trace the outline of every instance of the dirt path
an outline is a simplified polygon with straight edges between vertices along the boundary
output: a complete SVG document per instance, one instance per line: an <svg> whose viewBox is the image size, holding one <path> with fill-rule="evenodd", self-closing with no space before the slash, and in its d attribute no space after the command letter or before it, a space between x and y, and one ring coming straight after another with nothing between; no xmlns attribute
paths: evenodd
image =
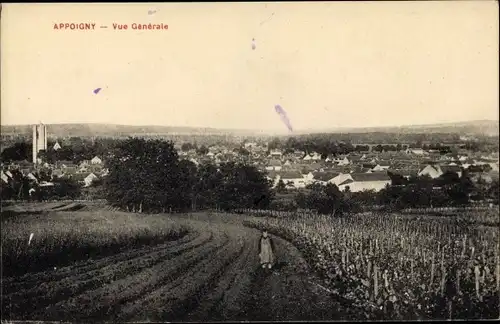
<svg viewBox="0 0 500 324"><path fill-rule="evenodd" d="M258 264L258 231L243 226L239 218L204 214L188 216L176 216L181 223L188 218L197 230L178 241L159 246L135 250L54 270L27 275L20 279L7 278L3 279L2 310L4 319L19 320L91 320L126 321L130 320L147 321L194 321L241 320L255 321L314 320L339 320L352 318L329 293L315 284L316 279L297 249L289 243L275 236L277 264L272 271L261 269Z"/></svg>

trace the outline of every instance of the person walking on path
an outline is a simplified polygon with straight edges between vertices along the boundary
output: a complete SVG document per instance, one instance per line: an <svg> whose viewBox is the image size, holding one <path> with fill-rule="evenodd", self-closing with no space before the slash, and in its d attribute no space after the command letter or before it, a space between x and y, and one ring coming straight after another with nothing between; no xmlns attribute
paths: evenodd
<svg viewBox="0 0 500 324"><path fill-rule="evenodd" d="M262 267L262 268L266 268L271 269L274 264L275 259L274 254L275 249L274 248L274 243L272 239L268 235L267 231L263 231L262 235L259 242L259 251L260 263Z"/></svg>

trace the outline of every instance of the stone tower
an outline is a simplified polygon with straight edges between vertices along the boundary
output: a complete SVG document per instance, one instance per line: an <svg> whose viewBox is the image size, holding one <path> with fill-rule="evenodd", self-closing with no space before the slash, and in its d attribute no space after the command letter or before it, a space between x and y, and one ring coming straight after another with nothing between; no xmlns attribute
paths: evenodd
<svg viewBox="0 0 500 324"><path fill-rule="evenodd" d="M37 125L33 125L33 144L32 142L33 147L32 152L33 150L33 163L37 164L37 155L40 150L47 150L47 137L46 126L41 123Z"/></svg>

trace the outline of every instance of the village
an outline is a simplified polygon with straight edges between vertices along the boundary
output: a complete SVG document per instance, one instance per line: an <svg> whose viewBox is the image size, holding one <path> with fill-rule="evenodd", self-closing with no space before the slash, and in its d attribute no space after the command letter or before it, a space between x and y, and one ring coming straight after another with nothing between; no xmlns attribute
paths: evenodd
<svg viewBox="0 0 500 324"><path fill-rule="evenodd" d="M397 175L405 178L425 176L435 179L446 173L455 173L460 177L465 171L473 182L481 181L488 183L499 179L499 166L498 153L484 152L475 153L469 150L456 148L450 153L443 154L437 150L425 150L421 148L411 148L406 145L399 151L378 151L373 149L374 145L364 145L369 150L325 156L315 152L293 151L276 148L270 150L268 144L244 141L238 147L234 145L212 145L200 150L191 145L174 144L180 159L189 161L196 165L207 163L218 165L227 162L243 162L254 166L266 174L274 189L280 182L284 183L286 189L291 191L304 188L312 184L317 183L325 185L329 183L335 184L341 191L359 192L368 190L377 192L392 184L392 176ZM77 161L68 160L44 161L44 150L55 152L62 149L62 145L57 140L51 147L47 147L47 130L45 125L35 125L33 133L33 156L32 161L12 161L8 163L2 162L1 180L8 184L14 170L18 170L33 183L41 187L53 185L51 181L62 178L72 179L84 187L89 187L106 177L109 171L105 164L111 153ZM45 175L42 179L38 179L41 174Z"/></svg>

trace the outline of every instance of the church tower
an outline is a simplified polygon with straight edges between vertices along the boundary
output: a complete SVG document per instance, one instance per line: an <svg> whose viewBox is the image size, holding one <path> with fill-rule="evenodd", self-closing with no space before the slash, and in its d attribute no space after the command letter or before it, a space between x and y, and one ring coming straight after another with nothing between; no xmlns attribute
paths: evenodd
<svg viewBox="0 0 500 324"><path fill-rule="evenodd" d="M47 136L46 127L44 124L40 123L37 125L33 125L33 141L32 145L33 145L32 151L33 159L33 163L37 164L37 155L40 150L47 150Z"/></svg>

